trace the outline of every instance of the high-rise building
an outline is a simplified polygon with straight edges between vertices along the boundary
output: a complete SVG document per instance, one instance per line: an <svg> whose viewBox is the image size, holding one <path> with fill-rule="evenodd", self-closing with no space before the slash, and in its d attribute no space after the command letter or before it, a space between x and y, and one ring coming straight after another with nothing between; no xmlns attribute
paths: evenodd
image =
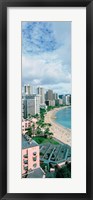
<svg viewBox="0 0 93 200"><path fill-rule="evenodd" d="M40 95L40 104L45 104L45 99L44 88L40 87L38 87L37 90L38 95Z"/></svg>
<svg viewBox="0 0 93 200"><path fill-rule="evenodd" d="M63 104L68 105L68 106L71 105L71 95L69 94L67 94L63 96Z"/></svg>
<svg viewBox="0 0 93 200"><path fill-rule="evenodd" d="M27 99L27 117L31 115L35 115L36 113L36 99L34 98L32 99Z"/></svg>
<svg viewBox="0 0 93 200"><path fill-rule="evenodd" d="M59 99L56 99L55 101L55 105L58 106L59 106Z"/></svg>
<svg viewBox="0 0 93 200"><path fill-rule="evenodd" d="M53 98L53 91L52 90L48 90L46 93L46 101L49 100L51 100L52 102Z"/></svg>
<svg viewBox="0 0 93 200"><path fill-rule="evenodd" d="M50 104L50 106L55 106L55 100L51 100L53 101L49 100Z"/></svg>
<svg viewBox="0 0 93 200"><path fill-rule="evenodd" d="M26 119L27 117L28 119L28 116L37 114L38 113L39 115L40 111L40 100L39 95L32 94L34 95L25 95L22 100L22 118Z"/></svg>
<svg viewBox="0 0 93 200"><path fill-rule="evenodd" d="M59 99L58 98L58 94L57 93L53 93L53 100Z"/></svg>
<svg viewBox="0 0 93 200"><path fill-rule="evenodd" d="M59 105L62 105L63 103L63 99L60 99L59 97Z"/></svg>
<svg viewBox="0 0 93 200"><path fill-rule="evenodd" d="M39 114L40 112L40 95L36 95L36 114Z"/></svg>
<svg viewBox="0 0 93 200"><path fill-rule="evenodd" d="M66 105L71 105L71 96L72 95L68 94L66 96Z"/></svg>
<svg viewBox="0 0 93 200"><path fill-rule="evenodd" d="M29 85L24 85L24 94L27 95L33 94L33 87L32 86L28 84Z"/></svg>
<svg viewBox="0 0 93 200"><path fill-rule="evenodd" d="M39 115L40 111L40 99L38 95L31 95L25 98L27 98L27 116L30 115L34 115L38 113Z"/></svg>
<svg viewBox="0 0 93 200"><path fill-rule="evenodd" d="M31 94L30 87L30 85L24 85L24 94L29 95Z"/></svg>
<svg viewBox="0 0 93 200"><path fill-rule="evenodd" d="M24 97L22 100L22 118L26 119L27 117L27 101Z"/></svg>
<svg viewBox="0 0 93 200"><path fill-rule="evenodd" d="M63 100L63 104L66 105L66 96L64 94L62 98Z"/></svg>

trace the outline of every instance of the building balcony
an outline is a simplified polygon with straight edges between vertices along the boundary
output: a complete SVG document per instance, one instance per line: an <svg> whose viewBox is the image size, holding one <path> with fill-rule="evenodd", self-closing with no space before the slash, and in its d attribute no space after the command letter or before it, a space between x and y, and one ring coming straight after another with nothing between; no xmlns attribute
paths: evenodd
<svg viewBox="0 0 93 200"><path fill-rule="evenodd" d="M24 154L24 158L28 158L28 154Z"/></svg>
<svg viewBox="0 0 93 200"><path fill-rule="evenodd" d="M24 160L24 164L28 164L28 160Z"/></svg>
<svg viewBox="0 0 93 200"><path fill-rule="evenodd" d="M24 170L28 171L28 166L24 166Z"/></svg>
<svg viewBox="0 0 93 200"><path fill-rule="evenodd" d="M37 159L37 157L33 157L33 161L36 161Z"/></svg>

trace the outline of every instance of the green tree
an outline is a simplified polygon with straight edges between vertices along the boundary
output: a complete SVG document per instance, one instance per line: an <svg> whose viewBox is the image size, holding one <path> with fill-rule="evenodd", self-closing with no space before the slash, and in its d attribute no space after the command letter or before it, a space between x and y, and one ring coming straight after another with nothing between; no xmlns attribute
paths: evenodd
<svg viewBox="0 0 93 200"><path fill-rule="evenodd" d="M56 178L71 178L71 163L70 163L68 164L67 164L57 171L56 176Z"/></svg>
<svg viewBox="0 0 93 200"><path fill-rule="evenodd" d="M28 119L31 119L31 114L28 114Z"/></svg>
<svg viewBox="0 0 93 200"><path fill-rule="evenodd" d="M31 127L27 129L26 128L27 132L26 134L30 136L30 138L33 134L32 128Z"/></svg>
<svg viewBox="0 0 93 200"><path fill-rule="evenodd" d="M42 134L42 132L40 128L38 126L36 133L38 135Z"/></svg>
<svg viewBox="0 0 93 200"><path fill-rule="evenodd" d="M44 132L44 136L49 137L53 135L52 131L51 133L49 129L50 128L46 128Z"/></svg>

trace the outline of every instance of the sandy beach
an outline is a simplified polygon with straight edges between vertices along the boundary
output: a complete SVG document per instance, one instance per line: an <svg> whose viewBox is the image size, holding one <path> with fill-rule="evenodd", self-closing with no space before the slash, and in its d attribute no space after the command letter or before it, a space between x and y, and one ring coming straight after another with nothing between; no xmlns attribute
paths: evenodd
<svg viewBox="0 0 93 200"><path fill-rule="evenodd" d="M63 107L59 108L56 108L48 112L45 116L45 123L51 123L52 127L51 125L50 130L54 135L53 136L62 142L71 146L71 129L66 128L62 126L54 121L55 119L55 115L57 111L58 113L58 111L66 108L67 107Z"/></svg>

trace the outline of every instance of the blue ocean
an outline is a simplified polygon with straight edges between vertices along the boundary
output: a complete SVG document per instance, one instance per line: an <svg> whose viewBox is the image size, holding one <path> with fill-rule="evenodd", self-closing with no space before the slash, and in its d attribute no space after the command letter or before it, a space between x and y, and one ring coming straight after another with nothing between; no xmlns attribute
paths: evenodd
<svg viewBox="0 0 93 200"><path fill-rule="evenodd" d="M62 110L60 110L56 113L56 117L55 122L56 122L65 127L71 129L71 107L69 107Z"/></svg>

